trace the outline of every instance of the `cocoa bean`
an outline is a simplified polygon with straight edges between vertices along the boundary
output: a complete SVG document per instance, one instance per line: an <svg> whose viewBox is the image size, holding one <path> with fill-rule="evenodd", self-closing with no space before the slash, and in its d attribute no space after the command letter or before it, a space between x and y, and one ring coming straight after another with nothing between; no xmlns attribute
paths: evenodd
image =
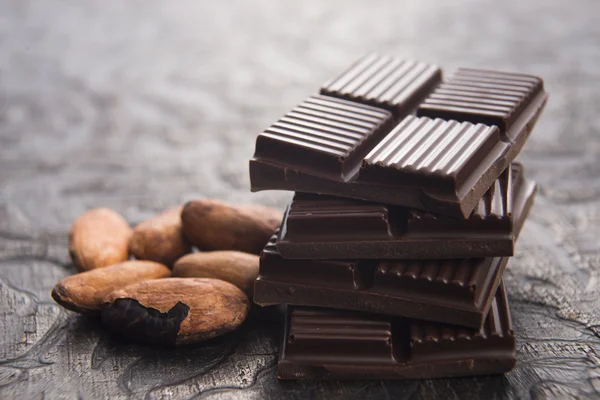
<svg viewBox="0 0 600 400"><path fill-rule="evenodd" d="M245 292L249 298L252 298L254 282L258 276L259 268L259 258L257 255L235 251L214 251L212 252L202 252L189 254L181 258L174 264L173 271L173 277L180 277L217 278L232 283Z"/></svg>
<svg viewBox="0 0 600 400"><path fill-rule="evenodd" d="M106 295L118 289L141 281L166 277L170 276L171 271L164 265L148 261L127 261L110 266L96 269L67 277L58 283L54 288L51 294L56 302L66 308L76 312L90 314L99 313Z"/></svg>
<svg viewBox="0 0 600 400"><path fill-rule="evenodd" d="M155 261L171 267L176 260L191 251L191 245L183 233L181 225L181 212L184 206L179 206L162 213L142 222L135 227L129 243L130 252L138 259Z"/></svg>
<svg viewBox="0 0 600 400"><path fill-rule="evenodd" d="M249 301L246 295L234 285L218 279L196 278L167 278L147 281L128 286L107 295L102 313L102 320L105 326L115 332L138 341L169 346L185 344L206 340L229 332L240 326L247 316L249 308Z"/></svg>
<svg viewBox="0 0 600 400"><path fill-rule="evenodd" d="M85 271L108 266L128 260L129 256L129 240L132 234L132 230L125 219L115 211L104 208L90 210L79 217L72 225L69 232L69 253L75 266L78 271Z"/></svg>
<svg viewBox="0 0 600 400"><path fill-rule="evenodd" d="M270 237L279 226L283 216L280 211L259 205L243 205L237 206L214 200L205 199L187 202L181 214L183 230L190 241L201 250L207 251L218 250L235 250L255 254L259 254Z"/></svg>

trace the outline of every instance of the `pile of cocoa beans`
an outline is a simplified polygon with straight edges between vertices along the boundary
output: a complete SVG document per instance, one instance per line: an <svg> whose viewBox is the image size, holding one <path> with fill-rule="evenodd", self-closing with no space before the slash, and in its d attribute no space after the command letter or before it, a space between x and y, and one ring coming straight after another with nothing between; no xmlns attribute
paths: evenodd
<svg viewBox="0 0 600 400"><path fill-rule="evenodd" d="M197 342L215 337L236 329L243 323L249 312L254 281L258 275L260 251L282 221L281 211L258 205L231 205L219 201L206 199L193 201L169 210L140 223L132 229L124 218L113 210L101 208L88 211L74 222L69 233L69 252L75 267L79 272L60 281L53 289L52 296L56 302L68 309L79 313L100 316L105 327L119 334L141 342L164 345L177 345Z"/></svg>

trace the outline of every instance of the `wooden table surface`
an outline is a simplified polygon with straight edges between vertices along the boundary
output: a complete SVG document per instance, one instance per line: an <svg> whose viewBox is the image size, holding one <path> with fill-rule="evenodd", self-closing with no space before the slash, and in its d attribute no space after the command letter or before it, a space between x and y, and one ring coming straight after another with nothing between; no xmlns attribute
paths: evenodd
<svg viewBox="0 0 600 400"><path fill-rule="evenodd" d="M5 0L0 2L0 398L47 399L143 399L198 398L214 399L403 398L553 398L600 396L600 239L600 29L598 0L557 1L525 0L304 1L300 2L240 1L216 2ZM169 206L203 196L284 207L290 193L249 192L248 161L253 152L255 135L359 55L373 51L437 63L449 72L461 65L531 72L543 76L552 97L520 159L540 186L536 204L505 275L518 342L518 367L506 376L397 382L366 381L313 383L276 381L275 370L279 336L277 322L265 316L253 320L237 333L204 344L173 350L157 349L123 341L106 332L97 321L60 309L48 295L55 282L75 271L68 260L66 233L72 220L90 207L107 206L120 212L133 224Z"/></svg>

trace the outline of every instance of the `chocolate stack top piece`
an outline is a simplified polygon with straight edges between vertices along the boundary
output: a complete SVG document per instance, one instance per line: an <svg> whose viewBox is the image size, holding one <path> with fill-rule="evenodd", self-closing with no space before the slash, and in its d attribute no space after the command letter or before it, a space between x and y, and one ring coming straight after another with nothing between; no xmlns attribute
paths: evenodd
<svg viewBox="0 0 600 400"><path fill-rule="evenodd" d="M415 208L462 218L468 217L486 192L521 150L546 101L541 79L527 75L462 69L446 81L441 81L441 71L435 66L374 55L366 57L322 88L322 95L310 97L257 137L255 156L250 163L251 190L278 189L346 197Z"/></svg>
<svg viewBox="0 0 600 400"><path fill-rule="evenodd" d="M324 96L311 96L258 136L255 157L266 158L282 164L286 163L306 169L319 166L323 172L334 177L350 175L369 149L373 147L394 126L390 113L380 109Z"/></svg>
<svg viewBox="0 0 600 400"><path fill-rule="evenodd" d="M277 370L279 379L403 379L451 377L508 372L516 362L515 340L504 287L500 285L484 325L479 330L380 315L351 312L339 310L297 307L288 307L284 339Z"/></svg>

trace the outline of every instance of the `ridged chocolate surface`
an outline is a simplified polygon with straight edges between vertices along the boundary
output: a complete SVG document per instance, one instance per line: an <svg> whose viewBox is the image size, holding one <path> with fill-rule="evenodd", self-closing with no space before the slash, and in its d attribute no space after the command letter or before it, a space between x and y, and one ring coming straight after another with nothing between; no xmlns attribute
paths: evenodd
<svg viewBox="0 0 600 400"><path fill-rule="evenodd" d="M314 163L321 163L331 173L341 175L346 169L354 167L350 163L360 154L361 150L368 151L367 147L391 126L391 114L384 110L326 96L311 96L258 136L255 157L262 157L284 161L298 167L310 167Z"/></svg>
<svg viewBox="0 0 600 400"><path fill-rule="evenodd" d="M358 260L349 258L312 260L283 258L276 244L277 231L261 254L259 276L255 283L254 300L259 305L282 304L323 307L372 312L428 320L475 328L480 328L487 313L509 257L437 259L419 259L411 260L401 259L383 260L370 259ZM512 200L515 206L513 213L514 234L518 235L531 207L536 187L532 182L525 184L521 168L516 167L515 182L519 182L529 190L516 192ZM430 249L437 246L426 245Z"/></svg>
<svg viewBox="0 0 600 400"><path fill-rule="evenodd" d="M525 74L509 73L476 69L461 68L449 79L440 85L419 107L418 115L439 118L450 118L454 120L476 122L498 126L504 133L537 94L544 88L541 78Z"/></svg>
<svg viewBox="0 0 600 400"><path fill-rule="evenodd" d="M519 216L530 201L519 202L513 211L513 198L531 198L536 190L535 184L523 178L522 166L515 163L503 173L480 201L479 205L468 219L457 219L433 214L418 210L329 196L297 193L285 214L277 244L279 250L284 258L315 259L355 258L360 259L405 259L509 256L513 255L515 234L513 215Z"/></svg>
<svg viewBox="0 0 600 400"><path fill-rule="evenodd" d="M327 287L334 285L349 288L358 288L401 296L403 292L416 292L422 289L431 291L428 295L433 298L446 295L470 299L473 303L477 301L477 290L503 261L501 257L489 258L469 258L440 260L436 259L424 260L389 260L382 261L366 260L362 261L352 260L312 260L284 259L276 247L276 234L267 243L261 255L260 279L270 279L302 284ZM255 294L255 301L261 304L261 294ZM371 275L367 278L359 279L358 276ZM311 268L316 264L318 268ZM327 272L327 277L322 275ZM289 304L295 304L292 300ZM332 282L332 277L336 282Z"/></svg>
<svg viewBox="0 0 600 400"><path fill-rule="evenodd" d="M518 163L512 163L510 169L510 173L504 172L486 193L473 212L472 218L488 219L495 218L505 218L511 216L513 207L513 196L505 194L512 188L519 188L527 182L524 178L522 165Z"/></svg>
<svg viewBox="0 0 600 400"><path fill-rule="evenodd" d="M463 259L450 259L446 261L432 260L396 261L383 261L379 263L375 280L376 284L383 280L402 279L412 281L406 287L416 286L418 280L428 283L439 283L445 285L455 286L460 289L468 291L474 291L478 284L486 275L486 271L483 264L484 259L474 258L467 258Z"/></svg>
<svg viewBox="0 0 600 400"><path fill-rule="evenodd" d="M387 260L383 261L365 260L292 260L283 258L275 246L276 238L275 234L265 247L261 257L260 279L275 280L314 286L330 287L335 286L351 289L367 289L374 293L380 293L398 297L416 295L422 290L428 291L428 296L432 299L436 297L455 297L460 300L468 299L470 303L482 302L480 296L485 294L485 286L487 280L503 264L503 257L487 258L469 258L440 260L436 259L422 260ZM261 303L261 294L255 294L255 301ZM296 304L290 299L289 304Z"/></svg>
<svg viewBox="0 0 600 400"><path fill-rule="evenodd" d="M466 221L460 221L469 224L469 231L476 226L477 222L486 221L484 227L493 229L498 227L497 222L502 221L512 220L513 214L513 197L524 196L530 196L531 192L536 190L535 184L530 181L525 179L523 173L523 166L519 163L512 163L510 167L505 170L483 196L476 207L473 212ZM420 210L409 209L408 224L407 230L423 228L424 229L431 229L440 224L458 224L458 220ZM512 226L500 225L508 229L512 229Z"/></svg>
<svg viewBox="0 0 600 400"><path fill-rule="evenodd" d="M456 185L460 185L464 179L468 177L471 171L479 165L485 157L500 141L499 133L497 128L479 124L474 125L468 122L445 121L440 119L420 118L408 116L387 135L364 159L362 164L364 168L377 167L392 169L404 174L418 174L424 181L431 177L450 178ZM371 176L370 171L360 171L363 176L367 175L372 179L377 179L377 176ZM385 171L379 171L375 174L380 174Z"/></svg>
<svg viewBox="0 0 600 400"><path fill-rule="evenodd" d="M367 314L331 309L288 307L283 347L279 361L278 376L284 379L313 378L334 379L353 378L360 373L365 378L426 378L497 373L502 373L511 369L515 362L515 341L504 288L502 284L498 289L485 322L481 329L477 330L442 324L375 314Z"/></svg>
<svg viewBox="0 0 600 400"><path fill-rule="evenodd" d="M384 108L393 112L399 118L409 114L413 109L441 80L442 73L439 67L430 64L374 54L370 54L360 59L342 74L323 85L321 89L322 94L338 97Z"/></svg>
<svg viewBox="0 0 600 400"><path fill-rule="evenodd" d="M316 358L320 359L319 352L323 356L322 360L333 361L349 361L359 358L367 358L372 360L393 361L393 355L390 350L392 345L392 325L390 317L375 315L368 315L332 309L290 307L288 318L288 334L286 338L287 355L296 359L312 360ZM327 352L322 352L320 347L326 344L328 348ZM352 352L347 351L349 347L355 348Z"/></svg>
<svg viewBox="0 0 600 400"><path fill-rule="evenodd" d="M467 69L460 70L447 82L439 83L440 71L435 67L371 54L360 60L341 75L324 85L321 91L324 96L310 98L258 137L255 156L250 162L250 178L252 191L275 189L338 196L414 208L438 214L467 218L477 206L484 194L520 152L547 100L541 79L527 75ZM389 114L376 114L391 109L396 120ZM345 125L330 126L331 120ZM348 125L360 127L350 129Z"/></svg>
<svg viewBox="0 0 600 400"><path fill-rule="evenodd" d="M479 330L475 330L457 326L423 322L414 320L410 321L410 343L414 355L424 357L437 354L447 348L466 350L475 346L485 346L486 342L492 342L496 340L505 340L514 342L514 334L505 291L502 284L498 289L492 303L486 319L483 325Z"/></svg>
<svg viewBox="0 0 600 400"><path fill-rule="evenodd" d="M440 261L426 260L415 262L386 262L346 260L298 260L282 259L272 242L261 256L260 273L255 285L254 300L259 305L284 304L325 307L372 312L433 320L465 326L480 327L489 307L493 292L497 287L508 258L493 258Z"/></svg>

